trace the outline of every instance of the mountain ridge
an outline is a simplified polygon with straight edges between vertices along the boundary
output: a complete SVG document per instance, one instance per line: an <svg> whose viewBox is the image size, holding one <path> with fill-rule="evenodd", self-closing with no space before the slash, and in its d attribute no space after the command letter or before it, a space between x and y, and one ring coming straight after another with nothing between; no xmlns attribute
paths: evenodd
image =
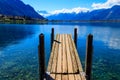
<svg viewBox="0 0 120 80"><path fill-rule="evenodd" d="M13 1L9 0L0 0L0 14L4 15L15 16L24 16L33 18L44 19L44 17L38 14L34 9L34 8L29 5L24 4L21 0L11 0Z"/></svg>
<svg viewBox="0 0 120 80"><path fill-rule="evenodd" d="M116 5L112 7L107 9L100 9L91 11L83 12L77 13L79 14L73 13L63 13L47 16L46 18L50 20L120 20L120 14L119 16L120 12L120 5Z"/></svg>

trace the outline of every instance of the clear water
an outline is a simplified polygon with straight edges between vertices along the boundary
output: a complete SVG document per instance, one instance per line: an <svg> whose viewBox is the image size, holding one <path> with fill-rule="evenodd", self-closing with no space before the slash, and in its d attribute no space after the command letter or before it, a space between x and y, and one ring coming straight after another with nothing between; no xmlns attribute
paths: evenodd
<svg viewBox="0 0 120 80"><path fill-rule="evenodd" d="M78 52L80 57L84 68L85 58L86 38L89 33L93 34L94 36L94 44L93 42L94 47L93 60L93 65L92 80L120 80L120 33L120 23L60 23L56 24L9 24L0 24L0 80L38 80L38 36L40 33L44 33L45 35L45 42L46 62L46 67L48 62L50 54L50 38L51 28L54 27L55 29L55 34L60 33L69 33L73 35L74 28L78 28L78 35L79 33L78 40L78 48L77 46Z"/></svg>

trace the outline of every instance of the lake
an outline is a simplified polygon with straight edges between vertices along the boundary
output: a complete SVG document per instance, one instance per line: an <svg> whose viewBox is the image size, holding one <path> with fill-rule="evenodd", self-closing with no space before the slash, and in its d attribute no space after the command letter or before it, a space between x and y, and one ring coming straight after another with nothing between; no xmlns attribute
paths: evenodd
<svg viewBox="0 0 120 80"><path fill-rule="evenodd" d="M87 36L89 33L93 34L94 38L93 46L94 46L93 56L92 75L92 80L120 80L120 23L50 23L46 24L0 24L0 80L38 80L38 37L40 33L44 33L45 35L45 43L46 63L46 67L50 56L50 38L51 28L53 27L55 30L55 34L60 33L68 33L73 35L74 31L74 27L78 29L78 38L77 49L84 68L85 60L86 40Z"/></svg>

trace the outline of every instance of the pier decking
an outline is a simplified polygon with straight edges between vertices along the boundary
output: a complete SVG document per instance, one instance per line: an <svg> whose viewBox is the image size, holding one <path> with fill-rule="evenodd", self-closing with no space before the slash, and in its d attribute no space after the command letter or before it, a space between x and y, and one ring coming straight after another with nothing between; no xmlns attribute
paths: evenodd
<svg viewBox="0 0 120 80"><path fill-rule="evenodd" d="M51 38L51 52L49 61L48 66L46 71L45 66L45 55L44 38L44 34L40 34L39 39L39 43L40 43L38 47L39 57L39 66L40 80L91 80L91 75L92 59L92 51L93 47L92 45L93 37L90 33L88 36L87 40L86 53L86 57L85 70L83 71L82 65L78 54L76 46L77 46L77 30L75 27L74 34L74 41L71 34L57 34L54 40L54 29L52 29Z"/></svg>
<svg viewBox="0 0 120 80"><path fill-rule="evenodd" d="M54 40L53 45L50 58L47 71L48 72L50 73L50 77L54 80L85 80L85 75L82 68L81 62L80 62L78 54L73 40L71 35L69 34L57 34L56 37L55 42Z"/></svg>

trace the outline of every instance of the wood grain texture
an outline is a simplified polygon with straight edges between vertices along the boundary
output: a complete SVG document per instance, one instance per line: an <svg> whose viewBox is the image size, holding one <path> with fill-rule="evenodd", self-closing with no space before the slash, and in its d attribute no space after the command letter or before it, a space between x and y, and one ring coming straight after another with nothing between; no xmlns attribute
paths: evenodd
<svg viewBox="0 0 120 80"><path fill-rule="evenodd" d="M78 73L79 71L78 67L76 62L77 62L75 57L75 53L73 45L72 45L70 40L73 38L69 37L72 35L68 35L68 39L70 51L72 60L72 65L73 63L72 67L73 65L73 71L74 73Z"/></svg>
<svg viewBox="0 0 120 80"><path fill-rule="evenodd" d="M72 60L71 56L70 51L68 40L68 36L66 35L65 34L66 39L65 37L66 41L66 45L65 43L66 47L67 52L66 50L67 56L67 61L68 69L68 73L73 73L73 65L72 67L73 63L72 65Z"/></svg>
<svg viewBox="0 0 120 80"><path fill-rule="evenodd" d="M47 71L50 72L51 72L51 70L53 59L54 53L56 46L56 42L53 42L53 44L51 54L49 60ZM56 37L57 40L59 38L57 34Z"/></svg>
<svg viewBox="0 0 120 80"><path fill-rule="evenodd" d="M83 71L82 64L81 64L79 56L76 48L74 42L72 38L72 36L69 37L71 37L70 41L71 39L71 43L73 46L73 51L74 49L76 59L77 65L79 69L79 71Z"/></svg>
<svg viewBox="0 0 120 80"><path fill-rule="evenodd" d="M67 56L66 52L67 54L66 49L66 44L65 46L66 43L65 38L65 34L64 33L62 40L63 38L62 42L63 41L62 49L63 47L62 51L63 55L62 64L63 65L62 68L62 73L67 73L68 69L67 65L68 67L67 62Z"/></svg>
<svg viewBox="0 0 120 80"><path fill-rule="evenodd" d="M51 73L56 73L57 69L57 63L58 55L59 43L55 42L56 43L56 47L54 52L53 63L50 65L52 65L51 68ZM60 36L58 33L58 38L55 40L59 40Z"/></svg>
<svg viewBox="0 0 120 80"><path fill-rule="evenodd" d="M57 41L53 42L53 45L50 58L49 60L48 69L47 69L49 73L50 71L50 78L48 80L50 79L55 80L86 80L85 75L83 71L79 56L73 40L71 35L69 34L57 34L56 36L56 40Z"/></svg>
<svg viewBox="0 0 120 80"><path fill-rule="evenodd" d="M55 73L62 73L62 35L60 35L60 37L58 41L61 42L57 45L59 45L58 53L57 66L57 72Z"/></svg>

